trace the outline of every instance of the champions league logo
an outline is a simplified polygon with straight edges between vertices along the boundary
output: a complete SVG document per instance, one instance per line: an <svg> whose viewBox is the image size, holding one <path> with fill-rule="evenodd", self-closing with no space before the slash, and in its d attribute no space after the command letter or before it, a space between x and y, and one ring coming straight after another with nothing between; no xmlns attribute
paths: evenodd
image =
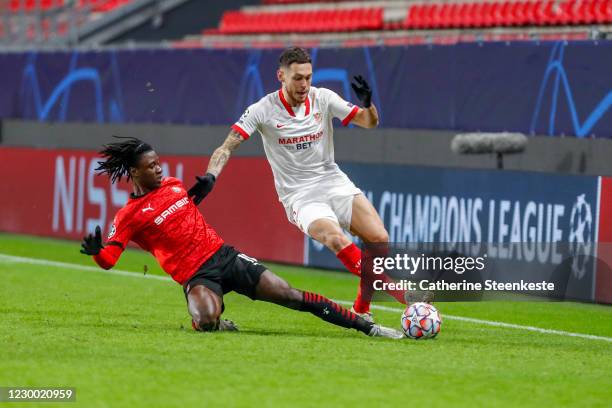
<svg viewBox="0 0 612 408"><path fill-rule="evenodd" d="M586 275L586 268L591 251L592 241L592 227L593 221L590 203L586 203L585 194L580 194L577 199L571 211L569 228L570 232L569 237L569 251L572 257L572 273L576 278L581 279Z"/></svg>
<svg viewBox="0 0 612 408"><path fill-rule="evenodd" d="M111 239L115 234L116 232L116 228L114 222L111 226L110 231L107 237L107 239Z"/></svg>

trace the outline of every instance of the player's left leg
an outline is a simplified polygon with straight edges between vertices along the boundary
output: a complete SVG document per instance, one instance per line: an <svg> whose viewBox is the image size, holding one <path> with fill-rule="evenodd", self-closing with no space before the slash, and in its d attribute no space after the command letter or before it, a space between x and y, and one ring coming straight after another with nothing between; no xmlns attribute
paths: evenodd
<svg viewBox="0 0 612 408"><path fill-rule="evenodd" d="M351 221L350 229L352 233L360 237L366 243L382 244L389 242L389 236L380 217L375 209L368 199L363 194L359 194L354 197L353 201ZM430 303L433 301L433 292L429 291L416 291L404 292L397 290L389 290L388 293L401 303L425 302ZM353 309L360 313L368 310L373 288L361 286L361 296L357 298ZM383 274L378 278L386 282L391 282L390 278ZM366 285L370 284L369 279L362 279L362 283ZM385 248L381 247L380 250L386 252Z"/></svg>
<svg viewBox="0 0 612 408"><path fill-rule="evenodd" d="M373 244L386 244L389 240L389 235L385 228L384 224L374 207L366 197L362 194L358 194L353 197L350 229L351 233L357 235L363 242ZM366 286L371 284L368 279L362 279L360 289L360 296L358 296L353 307L356 312L360 313L367 312L369 309L373 288ZM403 291L388 291L388 293L400 302L405 303ZM391 280L383 274L378 278L387 281Z"/></svg>
<svg viewBox="0 0 612 408"><path fill-rule="evenodd" d="M267 269L261 275L255 289L255 296L256 300L266 301L299 311L309 312L323 320L338 326L355 329L369 336L385 337L399 339L403 338L403 334L396 330L383 327L366 320L338 304L319 294L299 290L292 287L284 280Z"/></svg>

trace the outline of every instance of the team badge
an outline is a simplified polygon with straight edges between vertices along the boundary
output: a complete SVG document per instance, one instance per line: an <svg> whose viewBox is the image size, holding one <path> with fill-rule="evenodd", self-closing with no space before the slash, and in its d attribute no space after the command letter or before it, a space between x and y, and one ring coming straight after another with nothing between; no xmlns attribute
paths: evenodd
<svg viewBox="0 0 612 408"><path fill-rule="evenodd" d="M176 187L172 187L172 191L176 193L180 193L181 191L181 189L180 188L175 186Z"/></svg>
<svg viewBox="0 0 612 408"><path fill-rule="evenodd" d="M317 123L321 122L321 113L319 112L314 113L314 118Z"/></svg>

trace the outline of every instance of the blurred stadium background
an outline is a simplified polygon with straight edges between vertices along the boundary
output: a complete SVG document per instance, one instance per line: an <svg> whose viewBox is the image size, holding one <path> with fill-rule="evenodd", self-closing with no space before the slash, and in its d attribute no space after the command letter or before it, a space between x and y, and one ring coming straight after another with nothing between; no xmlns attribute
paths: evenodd
<svg viewBox="0 0 612 408"><path fill-rule="evenodd" d="M97 149L113 135L135 136L152 143L163 158L165 174L180 177L188 184L204 170L209 156L247 106L279 87L275 74L279 51L290 45L304 46L313 54L314 85L329 88L355 103L349 84L353 75L361 74L370 82L382 122L375 131L336 127L335 152L339 164L372 201L384 220L392 241L565 243L585 256L572 264L564 297L598 303L612 303L612 252L608 245L612 237L612 0L350 0L0 0L0 173L0 232L5 232L1 252L19 255L28 240L9 241L10 233L78 240L100 223L107 233L114 213L126 202L130 190L126 182L112 187L105 178L94 176ZM211 196L201 206L206 218L226 240L254 257L278 263L341 270L336 258L289 224L274 191L272 175L258 137L253 137L234 154ZM529 136L526 152L504 157L504 169L498 169L495 155L457 155L449 148L454 135L469 132L518 132ZM552 248L537 248L533 256L500 250L494 257L545 266L560 264ZM610 311L602 312L602 330L591 334L610 335Z"/></svg>

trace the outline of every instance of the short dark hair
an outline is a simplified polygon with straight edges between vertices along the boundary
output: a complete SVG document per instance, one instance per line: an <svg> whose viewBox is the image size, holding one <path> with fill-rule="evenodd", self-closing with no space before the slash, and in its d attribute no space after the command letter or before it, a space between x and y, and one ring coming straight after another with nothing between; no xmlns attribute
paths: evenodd
<svg viewBox="0 0 612 408"><path fill-rule="evenodd" d="M131 177L129 169L137 166L141 155L146 152L153 150L152 146L145 142L137 138L113 136L114 138L123 139L123 141L106 144L99 153L106 160L98 161L99 166L95 170L102 174L107 174L111 179L112 184L119 180L125 175L129 181Z"/></svg>
<svg viewBox="0 0 612 408"><path fill-rule="evenodd" d="M302 64L307 63L312 63L311 58L309 54L305 49L298 47L289 47L282 52L280 56L279 61L281 67L288 67L294 63Z"/></svg>

